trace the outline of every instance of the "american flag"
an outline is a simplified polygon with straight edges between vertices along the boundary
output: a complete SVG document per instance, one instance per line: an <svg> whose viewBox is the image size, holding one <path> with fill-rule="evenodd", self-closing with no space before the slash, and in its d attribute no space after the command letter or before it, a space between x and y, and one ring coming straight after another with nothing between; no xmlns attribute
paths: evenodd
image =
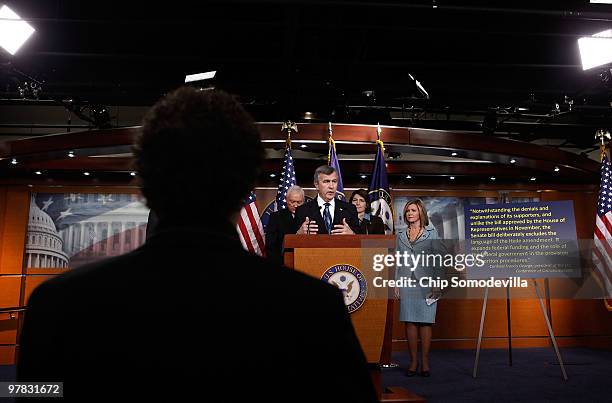
<svg viewBox="0 0 612 403"><path fill-rule="evenodd" d="M60 268L66 258L69 267L73 268L105 258L127 253L137 248L145 242L147 218L149 210L137 194L66 193L37 193L32 195L27 236L26 259L29 268ZM63 258L53 259L53 257L62 256Z"/></svg>
<svg viewBox="0 0 612 403"><path fill-rule="evenodd" d="M264 231L256 205L256 196L253 190L246 201L240 212L240 216L238 221L237 228L241 242L244 248L250 252L261 256L265 256L265 252Z"/></svg>
<svg viewBox="0 0 612 403"><path fill-rule="evenodd" d="M604 287L606 297L612 297L612 187L611 166L607 155L604 155L601 167L601 175L600 188L597 207L596 224L594 234L593 263Z"/></svg>
<svg viewBox="0 0 612 403"><path fill-rule="evenodd" d="M338 178L337 190L336 197L341 200L346 200L344 192L342 177L338 158L337 158L335 146L335 142L330 135L329 141L328 165L332 167L336 170Z"/></svg>
<svg viewBox="0 0 612 403"><path fill-rule="evenodd" d="M287 141L283 164L283 169L277 192L276 201L276 206L275 210L283 210L287 209L287 205L286 198L288 189L292 186L296 184L296 178L294 161L293 161L291 149L291 142Z"/></svg>

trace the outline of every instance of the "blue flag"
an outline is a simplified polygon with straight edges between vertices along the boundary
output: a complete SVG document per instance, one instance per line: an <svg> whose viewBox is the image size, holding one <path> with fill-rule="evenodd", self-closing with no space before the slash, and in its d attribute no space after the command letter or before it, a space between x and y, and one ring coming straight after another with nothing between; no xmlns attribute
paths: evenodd
<svg viewBox="0 0 612 403"><path fill-rule="evenodd" d="M383 152L383 146L382 141L378 141L376 157L371 181L368 192L371 204L371 214L380 217L385 225L385 234L392 234L394 226L393 221L393 217L392 204L388 182L385 159Z"/></svg>
<svg viewBox="0 0 612 403"><path fill-rule="evenodd" d="M287 192L290 187L296 185L296 181L294 161L293 162L291 147L291 142L287 141L286 149L283 164L283 168L277 192L276 201L276 207L275 211L287 209L287 201L286 203Z"/></svg>
<svg viewBox="0 0 612 403"><path fill-rule="evenodd" d="M335 142L330 136L329 141L329 148L328 161L328 165L332 167L336 170L338 177L338 183L336 197L341 200L346 200L343 185L342 176L338 159L336 153L335 146Z"/></svg>

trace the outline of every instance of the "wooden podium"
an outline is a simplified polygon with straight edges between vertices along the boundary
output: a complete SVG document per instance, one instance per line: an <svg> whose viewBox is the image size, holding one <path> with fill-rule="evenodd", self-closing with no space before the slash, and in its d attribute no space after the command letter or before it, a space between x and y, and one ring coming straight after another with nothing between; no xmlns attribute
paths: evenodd
<svg viewBox="0 0 612 403"><path fill-rule="evenodd" d="M381 398L381 402L424 402L424 399L402 388L391 387L381 394L379 365L387 327L392 326L393 319L388 313L389 296L387 287L374 287L374 278L389 279L389 269L378 272L373 269L373 256L377 254L387 254L396 247L396 236L378 235L286 235L284 241L284 264L289 267L320 279L333 267L338 265L355 267L365 279L366 287L365 302L350 315L352 323L367 360L370 365L376 368L372 373L373 379Z"/></svg>

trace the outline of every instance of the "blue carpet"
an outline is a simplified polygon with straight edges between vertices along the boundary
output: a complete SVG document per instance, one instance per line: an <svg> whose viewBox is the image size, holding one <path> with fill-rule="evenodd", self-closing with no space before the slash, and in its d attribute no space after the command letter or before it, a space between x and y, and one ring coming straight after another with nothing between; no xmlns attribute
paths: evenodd
<svg viewBox="0 0 612 403"><path fill-rule="evenodd" d="M0 365L0 382L4 382L13 381L16 379L16 370L15 366L5 365ZM15 399L4 398L0 397L0 403L13 403Z"/></svg>
<svg viewBox="0 0 612 403"><path fill-rule="evenodd" d="M513 366L509 367L507 350L487 349L481 351L478 376L475 380L472 376L475 350L433 350L430 357L431 365L431 378L424 378L417 376L409 378L403 375L409 361L407 352L397 352L393 354L394 362L399 364L401 368L383 369L382 376L383 387L390 386L402 386L424 397L430 402L548 402L597 402L612 401L612 394L610 386L612 363L612 351L577 348L565 348L561 350L569 380L564 382L553 350L543 348L531 349L513 349ZM11 381L15 379L15 366L0 366L0 381ZM0 397L0 402L8 402Z"/></svg>
<svg viewBox="0 0 612 403"><path fill-rule="evenodd" d="M513 349L513 366L509 367L507 350L489 349L481 351L477 379L472 378L475 350L433 350L430 355L431 377L407 377L403 374L409 363L408 352L397 352L393 354L394 362L399 364L400 368L382 369L382 386L402 386L424 397L430 402L582 402L612 402L612 394L610 386L612 363L612 351L598 350L583 348L569 348L561 349L561 353L569 380L563 381L561 371L552 348Z"/></svg>

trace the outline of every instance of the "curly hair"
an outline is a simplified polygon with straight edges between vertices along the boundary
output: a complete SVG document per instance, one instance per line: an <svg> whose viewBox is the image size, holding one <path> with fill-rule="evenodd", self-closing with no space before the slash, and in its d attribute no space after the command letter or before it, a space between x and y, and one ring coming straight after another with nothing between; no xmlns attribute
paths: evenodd
<svg viewBox="0 0 612 403"><path fill-rule="evenodd" d="M140 178L141 191L147 200L147 205L162 219L170 217L176 218L192 214L194 205L206 212L214 211L214 215L222 214L226 218L239 209L243 200L253 188L264 154L258 130L251 117L232 96L222 91L214 90L204 91L189 87L181 87L159 100L145 115L141 133L134 146L135 166Z"/></svg>

